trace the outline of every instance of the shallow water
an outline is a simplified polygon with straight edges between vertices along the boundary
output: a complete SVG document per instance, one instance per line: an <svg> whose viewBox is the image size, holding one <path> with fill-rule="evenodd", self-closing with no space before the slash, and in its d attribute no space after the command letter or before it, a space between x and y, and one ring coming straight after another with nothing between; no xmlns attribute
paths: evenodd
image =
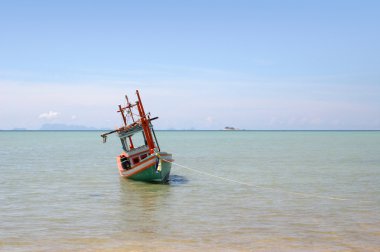
<svg viewBox="0 0 380 252"><path fill-rule="evenodd" d="M107 145L101 143L100 132L4 132L0 133L0 251L197 251L201 250L220 251L380 251L380 132L286 132L244 131L235 132L217 131L157 131L161 149L172 153L176 163L223 178L235 180L240 183L224 180L173 165L169 184L151 184L126 180L119 177L115 157L121 151L116 137L109 137Z"/></svg>

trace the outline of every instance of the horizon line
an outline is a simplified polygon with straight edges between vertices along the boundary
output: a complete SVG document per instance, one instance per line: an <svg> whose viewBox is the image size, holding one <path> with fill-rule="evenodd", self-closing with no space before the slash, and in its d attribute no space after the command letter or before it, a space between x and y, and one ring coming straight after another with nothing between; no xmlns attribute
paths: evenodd
<svg viewBox="0 0 380 252"><path fill-rule="evenodd" d="M247 131L380 131L380 129L237 129L233 130L217 129L155 129L155 131L221 131L226 132ZM97 131L102 132L107 131L113 129L104 129L106 130L98 129L82 129L84 130L76 129L73 130L69 129L46 130L36 129L0 129L0 131L20 132L25 131L34 131L32 132L39 131L51 132L58 131Z"/></svg>

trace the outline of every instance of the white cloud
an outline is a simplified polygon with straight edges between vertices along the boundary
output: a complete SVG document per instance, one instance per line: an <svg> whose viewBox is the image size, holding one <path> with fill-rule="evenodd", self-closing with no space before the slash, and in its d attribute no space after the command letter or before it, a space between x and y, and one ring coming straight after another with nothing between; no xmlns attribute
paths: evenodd
<svg viewBox="0 0 380 252"><path fill-rule="evenodd" d="M367 87L360 90L355 85L343 93L343 84L329 88L324 81L320 84L316 81L307 86L308 80L295 80L294 83L270 81L257 79L227 80L212 79L202 80L202 76L197 80L191 79L185 80L181 79L155 80L141 80L142 83L132 84L128 80L124 86L114 80L110 86L103 85L103 81L94 84L74 82L70 83L41 83L0 80L0 106L10 108L6 110L0 110L0 129L11 129L15 127L26 127L32 129L38 129L42 120L55 120L59 118L60 122L69 124L78 120L86 126L101 127L113 127L120 122L120 114L116 113L117 105L124 102L123 95L127 93L132 101L136 100L134 89L140 89L145 109L161 119L154 123L157 129L177 128L220 129L229 126L250 129L379 129L380 125L379 106L379 99L374 99L380 90L376 87ZM26 107L21 105L27 99L30 105ZM47 112L46 108L53 106L55 110ZM22 116L16 113L20 110L24 110Z"/></svg>
<svg viewBox="0 0 380 252"><path fill-rule="evenodd" d="M40 119L45 119L50 120L54 119L58 117L59 113L54 111L48 111L50 112L40 114L38 117Z"/></svg>

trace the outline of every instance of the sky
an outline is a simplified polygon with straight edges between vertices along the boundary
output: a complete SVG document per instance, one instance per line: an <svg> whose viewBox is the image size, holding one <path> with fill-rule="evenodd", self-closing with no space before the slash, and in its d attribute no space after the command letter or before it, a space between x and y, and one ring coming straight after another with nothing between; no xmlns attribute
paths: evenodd
<svg viewBox="0 0 380 252"><path fill-rule="evenodd" d="M136 89L140 90L145 109L161 119L154 122L156 129L222 129L227 126L253 130L380 130L380 1L315 0L209 1L130 1L114 0L104 1L90 0L42 1L0 0L0 129L7 130L16 128L39 129L43 124L52 123L102 128L115 128L121 124L116 105L125 104L124 95L128 94L134 100Z"/></svg>

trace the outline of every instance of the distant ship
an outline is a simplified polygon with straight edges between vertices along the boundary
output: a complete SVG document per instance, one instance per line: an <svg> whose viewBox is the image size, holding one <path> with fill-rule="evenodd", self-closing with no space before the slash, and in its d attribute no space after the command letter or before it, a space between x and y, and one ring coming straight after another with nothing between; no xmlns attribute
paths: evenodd
<svg viewBox="0 0 380 252"><path fill-rule="evenodd" d="M123 152L116 158L120 176L130 179L149 182L167 182L171 170L172 154L161 151L151 122L159 117L150 118L150 113L146 114L138 91L136 89L136 94L138 99L134 104L130 103L128 97L126 96L126 104L124 107L120 105L118 111L121 115L123 122L123 126L117 129L101 135L105 143L108 135L116 132L121 141ZM139 137L141 139L135 139Z"/></svg>
<svg viewBox="0 0 380 252"><path fill-rule="evenodd" d="M226 130L240 130L240 129L232 127L227 126L223 129Z"/></svg>

